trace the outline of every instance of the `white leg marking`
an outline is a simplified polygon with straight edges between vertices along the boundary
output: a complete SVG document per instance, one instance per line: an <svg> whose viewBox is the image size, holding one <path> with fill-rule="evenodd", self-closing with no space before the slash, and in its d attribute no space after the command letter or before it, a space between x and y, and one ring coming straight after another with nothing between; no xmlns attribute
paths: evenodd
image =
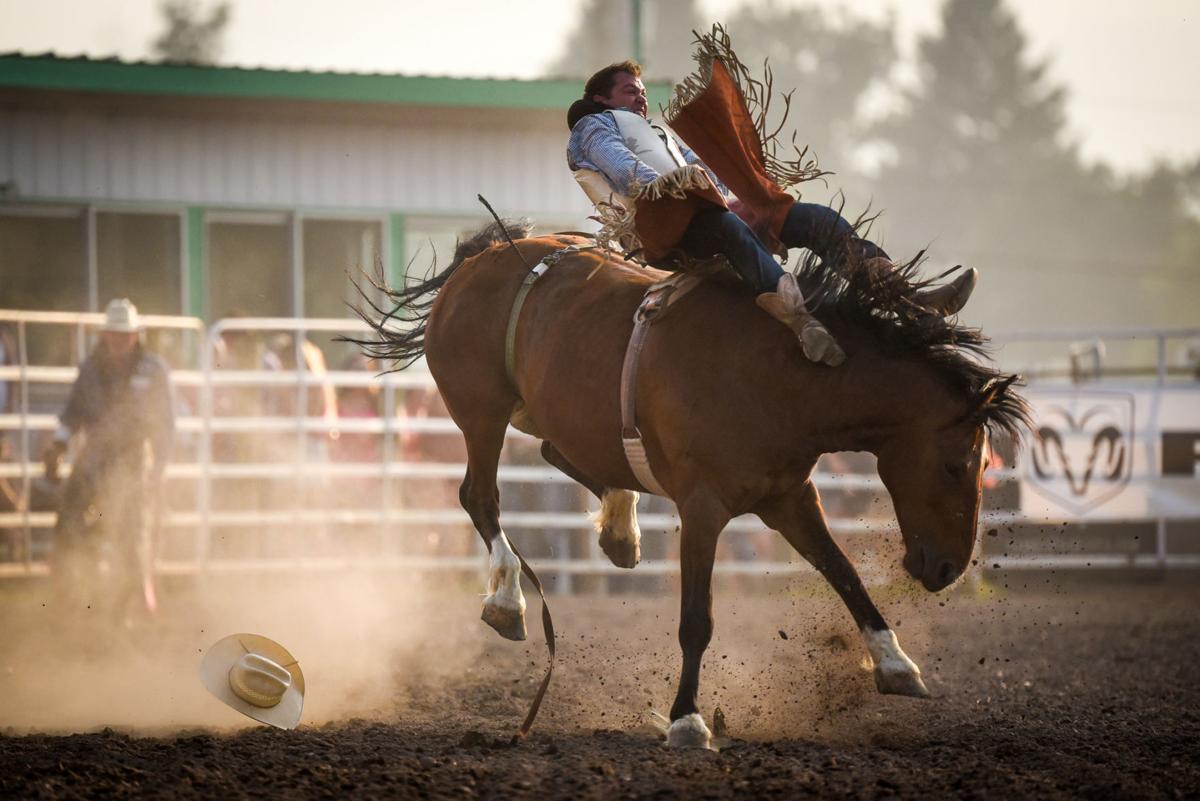
<svg viewBox="0 0 1200 801"><path fill-rule="evenodd" d="M919 668L902 650L893 631L888 629L878 631L865 627L861 629L874 666L874 673L878 689L883 693L907 695L926 698L929 694L924 685Z"/></svg>
<svg viewBox="0 0 1200 801"><path fill-rule="evenodd" d="M501 532L492 542L492 546L488 584L488 598L486 603L509 610L516 610L523 615L526 608L525 600L519 583L520 563L505 534Z"/></svg>
<svg viewBox="0 0 1200 801"><path fill-rule="evenodd" d="M640 530L637 519L636 507L641 495L635 491L612 489L605 492L600 510L593 518L594 526L598 534L606 527L610 528L615 538L635 544L640 543Z"/></svg>
<svg viewBox="0 0 1200 801"><path fill-rule="evenodd" d="M524 618L526 603L520 587L520 563L505 534L502 532L493 539L486 596L483 605L482 619L508 639L523 640L526 635Z"/></svg>
<svg viewBox="0 0 1200 801"><path fill-rule="evenodd" d="M700 714L692 713L673 722L667 732L667 746L674 748L711 748L712 735Z"/></svg>
<svg viewBox="0 0 1200 801"><path fill-rule="evenodd" d="M601 509L593 518L593 524L600 537L600 545L616 566L627 568L635 567L640 558L640 530L637 519L636 505L640 497L639 493L630 490L610 489L603 494Z"/></svg>

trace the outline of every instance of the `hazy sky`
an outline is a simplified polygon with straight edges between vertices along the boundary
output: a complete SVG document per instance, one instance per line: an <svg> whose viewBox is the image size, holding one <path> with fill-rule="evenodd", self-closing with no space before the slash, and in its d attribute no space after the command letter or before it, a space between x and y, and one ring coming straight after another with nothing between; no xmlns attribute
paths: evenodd
<svg viewBox="0 0 1200 801"><path fill-rule="evenodd" d="M1102 159L1122 170L1142 169L1161 156L1179 161L1200 155L1200 0L1008 0L1029 40L1033 56L1052 58L1051 79L1069 87L1069 130L1087 157ZM481 76L536 77L557 54L555 44L567 36L582 0L523 0L513 3L472 0L235 0L222 63L253 66ZM157 0L0 0L0 50L146 58L161 26ZM903 50L910 55L917 35L937 28L941 0L808 0L830 7L847 7L866 16L896 15ZM722 19L739 0L700 0L715 22ZM804 0L775 0L783 4Z"/></svg>

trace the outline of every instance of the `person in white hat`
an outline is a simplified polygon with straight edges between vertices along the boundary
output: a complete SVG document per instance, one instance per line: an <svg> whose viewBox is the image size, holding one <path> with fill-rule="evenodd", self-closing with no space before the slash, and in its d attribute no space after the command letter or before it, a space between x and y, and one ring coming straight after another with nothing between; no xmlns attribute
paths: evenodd
<svg viewBox="0 0 1200 801"><path fill-rule="evenodd" d="M140 340L141 325L136 307L127 299L115 299L108 304L98 343L82 364L68 397L55 438L43 455L46 476L56 482L60 463L73 435L81 432L86 436L63 490L53 542L51 566L60 600L85 607L107 607L117 620L126 621L141 607L153 611L157 604L149 561L150 543L146 535L147 501L157 504L174 434L173 392L167 365L157 356L145 350ZM100 560L109 562L112 587L96 587ZM146 443L150 443L150 461L146 461Z"/></svg>
<svg viewBox="0 0 1200 801"><path fill-rule="evenodd" d="M260 722L283 729L295 728L302 714L305 691L304 677L297 660L281 645L262 635L243 633L228 636L213 645L203 657L200 668L202 682L213 695L232 708Z"/></svg>

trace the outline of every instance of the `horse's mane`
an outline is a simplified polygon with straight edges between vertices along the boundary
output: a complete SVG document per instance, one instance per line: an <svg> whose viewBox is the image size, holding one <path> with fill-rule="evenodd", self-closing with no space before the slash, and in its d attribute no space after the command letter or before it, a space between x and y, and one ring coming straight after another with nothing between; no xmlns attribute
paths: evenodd
<svg viewBox="0 0 1200 801"><path fill-rule="evenodd" d="M1020 377L1004 375L981 360L990 360L989 339L977 328L961 325L953 318L930 312L917 302L916 295L933 282L919 277L918 270L924 260L924 251L884 275L868 268L867 260L844 232L831 230L823 234L828 247L815 249L842 255L841 265L833 266L810 253L796 269L797 280L813 313L828 325L840 323L867 336L882 354L894 358L919 360L933 366L955 387L972 397L984 394L990 385L998 388L978 410L992 434L1003 433L1019 444L1021 431L1030 428L1030 411L1026 400L1009 388ZM865 235L876 217L863 215L852 224L857 235Z"/></svg>

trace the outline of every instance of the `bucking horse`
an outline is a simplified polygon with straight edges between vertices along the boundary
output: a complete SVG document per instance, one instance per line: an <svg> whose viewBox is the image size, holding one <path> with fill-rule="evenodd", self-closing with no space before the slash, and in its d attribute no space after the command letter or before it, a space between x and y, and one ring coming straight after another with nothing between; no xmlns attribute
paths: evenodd
<svg viewBox="0 0 1200 801"><path fill-rule="evenodd" d="M732 517L750 513L781 534L836 589L863 635L879 692L919 697L928 696L919 668L905 653L828 528L812 473L820 455L840 451L869 451L894 504L904 545L903 568L929 592L939 592L964 574L975 548L989 436L1001 431L1015 438L1027 424L1027 405L1013 387L1016 378L986 366L986 340L979 331L927 312L913 299L922 287L913 262L885 279L853 262L834 270L810 257L796 275L806 298L817 298L816 314L846 350L846 362L834 369L807 361L796 337L756 306L752 294L720 280L703 279L658 320L641 345L635 413L648 467L681 518L681 674L666 736L670 746L708 746L712 737L697 707L701 660L713 632L712 577L718 538ZM636 475L622 443L621 374L636 315L646 291L669 273L630 262L573 234L528 237L528 226L500 220L459 244L447 269L387 290L389 302L366 312L378 329L367 349L401 369L423 355L451 416L465 437L469 461L459 498L491 554L482 618L504 637L522 640L525 629L519 558L502 527L497 466L509 421L541 438L544 458L595 494L602 504L597 526L601 544L616 566L632 568L639 557L636 494L650 489Z"/></svg>

